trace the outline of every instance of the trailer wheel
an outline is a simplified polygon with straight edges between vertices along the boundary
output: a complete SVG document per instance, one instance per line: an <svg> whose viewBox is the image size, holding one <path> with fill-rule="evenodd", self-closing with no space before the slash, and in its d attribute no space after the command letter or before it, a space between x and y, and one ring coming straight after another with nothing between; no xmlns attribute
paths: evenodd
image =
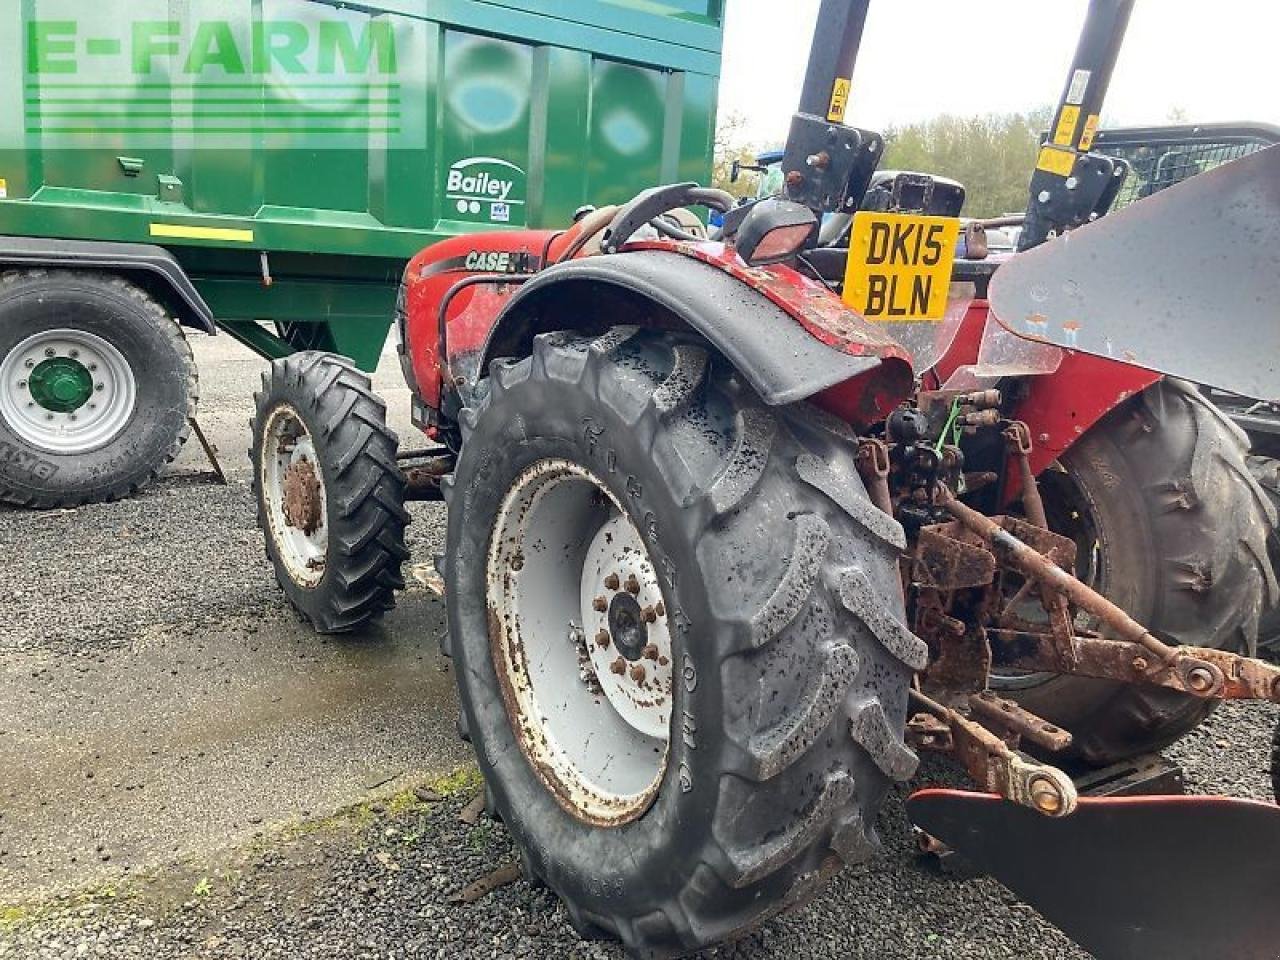
<svg viewBox="0 0 1280 960"><path fill-rule="evenodd" d="M1277 591L1267 552L1267 542L1276 514L1246 465L1247 438L1191 386L1165 379L1113 413L1067 452L1058 471L1047 471L1040 479L1051 529L1076 537L1080 552L1078 573L1166 642L1249 652L1255 647L1260 615L1277 601ZM1040 676L996 682L1029 709L1074 733L1073 751L1088 764L1100 766L1165 747L1207 718L1214 703L1162 689L1078 678Z"/></svg>
<svg viewBox="0 0 1280 960"><path fill-rule="evenodd" d="M462 706L460 727L475 749L497 812L522 850L526 873L558 893L581 934L618 936L637 955L666 957L739 935L776 912L805 901L841 864L865 859L875 851L874 817L891 781L910 777L917 759L903 742L908 684L927 651L907 629L896 562L904 543L901 526L871 505L857 473L852 436L808 405L767 409L723 362L693 338L620 327L596 339L558 332L537 337L530 359L496 362L461 417L464 438L455 473L443 486L450 505L444 568L454 670Z"/></svg>
<svg viewBox="0 0 1280 960"><path fill-rule="evenodd" d="M180 328L152 297L121 277L90 272L29 270L0 274L0 501L38 508L69 507L127 497L145 487L176 457L188 435L197 399L197 376L191 350Z"/></svg>
<svg viewBox="0 0 1280 960"><path fill-rule="evenodd" d="M263 390L256 394L251 456L259 522L277 581L293 606L322 633L348 632L369 623L394 605L395 590L403 589L402 564L408 557L404 534L409 517L404 507L404 479L396 461L398 438L386 423L386 405L373 391L368 377L344 357L305 351L275 362L263 378Z"/></svg>

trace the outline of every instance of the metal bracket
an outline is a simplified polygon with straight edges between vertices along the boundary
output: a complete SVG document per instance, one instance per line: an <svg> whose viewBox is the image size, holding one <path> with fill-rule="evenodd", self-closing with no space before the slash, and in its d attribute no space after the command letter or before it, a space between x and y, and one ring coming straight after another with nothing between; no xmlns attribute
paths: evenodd
<svg viewBox="0 0 1280 960"><path fill-rule="evenodd" d="M1050 817L1066 817L1074 811L1077 803L1077 791L1070 777L1060 769L1028 759L1017 753L996 735L978 723L912 689L911 697L922 708L947 725L953 741L953 753L979 788Z"/></svg>

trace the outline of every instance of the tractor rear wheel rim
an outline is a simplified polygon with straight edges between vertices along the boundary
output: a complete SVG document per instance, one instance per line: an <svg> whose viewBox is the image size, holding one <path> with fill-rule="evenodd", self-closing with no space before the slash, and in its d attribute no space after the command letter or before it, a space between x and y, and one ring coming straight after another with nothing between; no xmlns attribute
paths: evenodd
<svg viewBox="0 0 1280 960"><path fill-rule="evenodd" d="M308 589L316 587L324 577L328 550L327 498L323 475L310 432L296 410L288 404L280 404L271 411L264 427L260 482L266 508L269 531L288 574L300 586Z"/></svg>
<svg viewBox="0 0 1280 960"><path fill-rule="evenodd" d="M641 535L617 499L593 473L569 461L555 459L535 462L515 480L502 502L491 535L486 567L492 654L513 731L530 764L564 809L581 821L598 826L615 826L637 819L652 804L667 768L672 710L674 653L659 579Z"/></svg>
<svg viewBox="0 0 1280 960"><path fill-rule="evenodd" d="M137 386L134 374L121 352L107 340L87 331L71 329L52 329L29 336L9 351L0 362L0 416L13 432L32 446L50 453L69 455L89 453L109 444L125 429L133 415L137 400Z"/></svg>

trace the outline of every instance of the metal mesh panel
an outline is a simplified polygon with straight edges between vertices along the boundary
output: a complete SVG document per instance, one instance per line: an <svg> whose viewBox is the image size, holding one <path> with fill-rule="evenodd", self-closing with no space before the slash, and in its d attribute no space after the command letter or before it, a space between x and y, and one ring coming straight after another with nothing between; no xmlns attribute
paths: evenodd
<svg viewBox="0 0 1280 960"><path fill-rule="evenodd" d="M1201 129L1188 128L1180 138L1177 131L1166 128L1159 130L1123 130L1107 131L1099 135L1095 150L1130 162L1131 171L1112 208L1114 210L1206 171L1264 148L1275 142L1267 130L1248 135L1232 134L1216 136Z"/></svg>

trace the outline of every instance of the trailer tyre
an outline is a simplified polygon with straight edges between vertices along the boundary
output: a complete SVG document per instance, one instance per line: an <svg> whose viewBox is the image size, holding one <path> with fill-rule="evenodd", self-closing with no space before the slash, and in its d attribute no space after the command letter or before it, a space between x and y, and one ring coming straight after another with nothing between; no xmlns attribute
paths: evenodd
<svg viewBox="0 0 1280 960"><path fill-rule="evenodd" d="M1277 602L1277 590L1266 547L1276 514L1247 466L1248 438L1190 385L1165 379L1117 410L1073 446L1061 460L1065 472L1042 474L1041 482L1051 529L1077 534L1082 558L1094 553L1094 585L1165 642L1252 652L1261 615ZM1074 733L1073 751L1089 765L1102 766L1167 746L1206 719L1215 704L1164 689L1061 676L1011 693L1025 706ZM1091 531L1067 530L1077 517L1088 517Z"/></svg>
<svg viewBox="0 0 1280 960"><path fill-rule="evenodd" d="M125 279L108 274L63 270L29 270L0 273L0 501L37 508L70 507L131 496L152 481L177 455L188 436L199 390L192 352L179 326L151 296Z"/></svg>
<svg viewBox="0 0 1280 960"><path fill-rule="evenodd" d="M398 438L386 423L386 405L373 391L368 377L343 356L305 351L277 361L263 377L263 390L255 395L256 415L251 424L253 443L250 454L259 522L277 581L293 606L323 634L348 632L364 626L394 606L395 591L403 589L402 563L408 558L404 530L410 518L404 506L405 481L396 461Z"/></svg>
<svg viewBox="0 0 1280 960"><path fill-rule="evenodd" d="M910 777L917 759L903 742L908 684L927 651L907 629L896 561L904 544L901 526L871 505L857 473L853 437L807 404L769 410L701 340L619 327L596 339L562 332L538 336L529 359L496 362L460 417L464 438L455 473L443 486L450 505L444 568L450 628L447 645L460 691L462 728L473 743L494 806L521 849L524 869L559 894L580 934L619 937L634 955L668 957L740 935L768 917L808 899L832 872L875 852L874 818L891 781Z"/></svg>

